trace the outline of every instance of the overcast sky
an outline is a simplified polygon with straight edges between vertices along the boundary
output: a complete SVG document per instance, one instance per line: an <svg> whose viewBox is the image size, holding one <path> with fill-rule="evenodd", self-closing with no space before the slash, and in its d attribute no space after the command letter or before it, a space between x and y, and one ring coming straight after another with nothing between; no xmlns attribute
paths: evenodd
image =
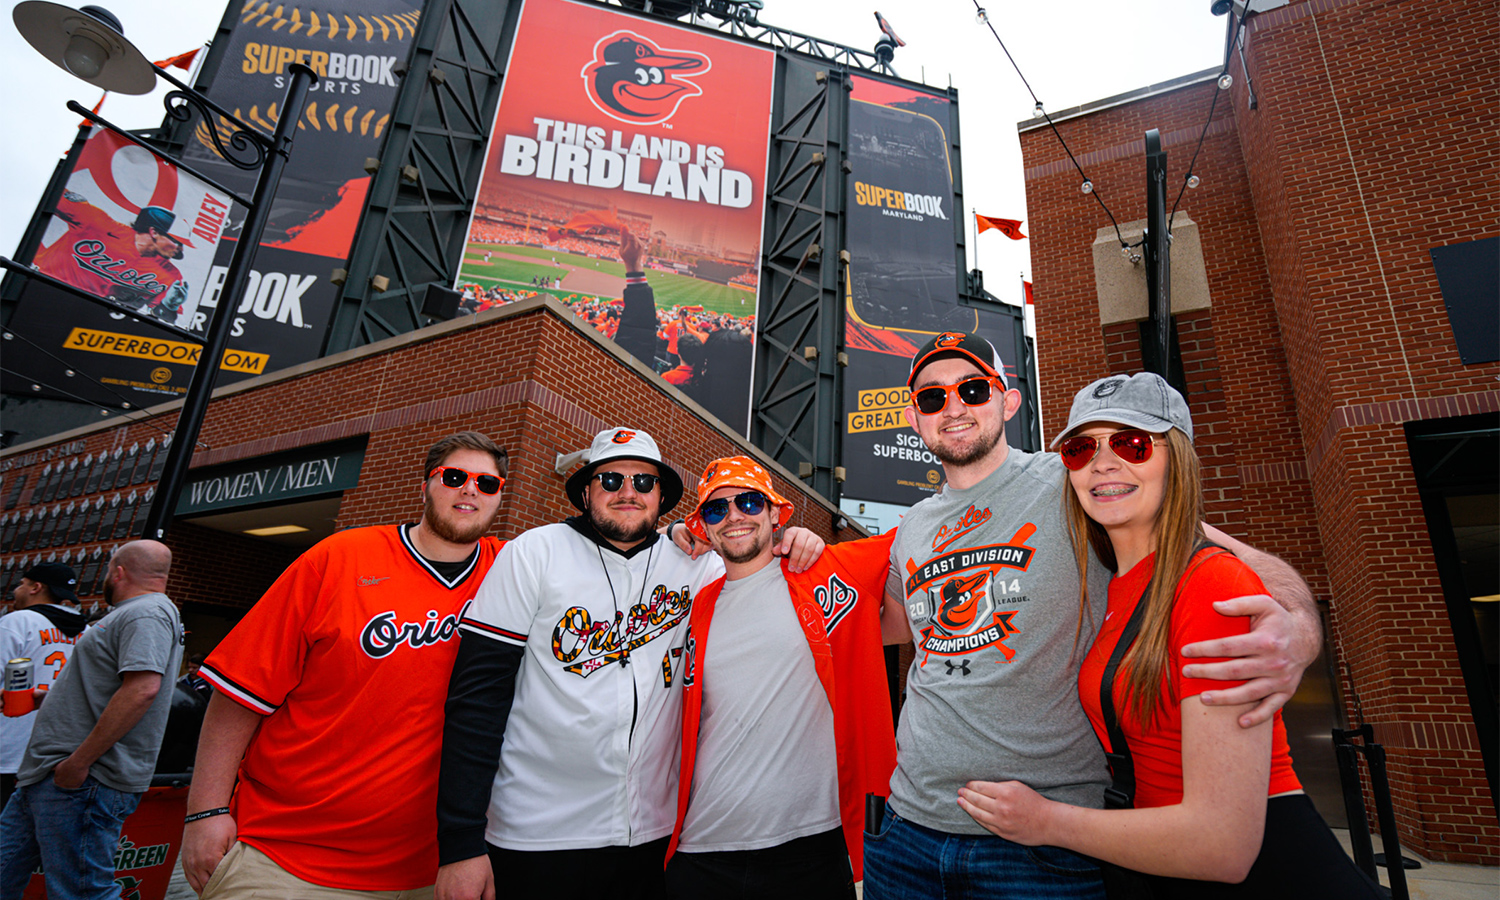
<svg viewBox="0 0 1500 900"><path fill-rule="evenodd" d="M872 13L878 9L907 44L896 53L894 67L902 78L959 90L966 204L987 215L1026 219L1025 192L1016 123L1031 117L1034 103L987 28L976 23L972 0L765 0L762 22L869 50L880 35ZM1063 109L1221 64L1226 20L1210 15L1209 0L1055 0L1041 3L991 0L987 12L1035 92L1051 111ZM0 55L5 75L0 107L9 129L0 142L0 254L12 254L58 158L66 152L79 119L64 107L70 98L91 107L100 93L40 57L19 37L9 14L17 0L5 0L7 14L0 26ZM150 59L164 59L210 40L225 8L209 0L106 0L102 3L122 21L127 36ZM1029 241L1012 241L992 230L978 240L978 257L990 292L1014 298L1020 273L1030 274ZM100 113L123 128L145 128L161 123L163 90L146 97L111 96ZM977 251L970 237L970 265Z"/></svg>

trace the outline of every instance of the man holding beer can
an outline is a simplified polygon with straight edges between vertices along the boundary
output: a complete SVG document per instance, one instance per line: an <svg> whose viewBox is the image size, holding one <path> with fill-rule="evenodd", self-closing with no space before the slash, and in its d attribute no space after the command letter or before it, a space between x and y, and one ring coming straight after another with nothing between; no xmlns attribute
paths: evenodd
<svg viewBox="0 0 1500 900"><path fill-rule="evenodd" d="M36 717L31 691L50 689L70 657L78 635L83 632L87 619L77 610L76 574L71 567L57 562L41 562L27 569L13 593L14 611L0 618L0 659L7 660L4 687L4 716L0 720L0 808L15 789L16 775Z"/></svg>

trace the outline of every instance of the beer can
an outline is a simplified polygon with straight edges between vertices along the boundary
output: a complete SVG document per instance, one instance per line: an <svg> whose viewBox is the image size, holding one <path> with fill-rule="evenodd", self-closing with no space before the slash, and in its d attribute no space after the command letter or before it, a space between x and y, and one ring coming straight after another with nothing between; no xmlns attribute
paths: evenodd
<svg viewBox="0 0 1500 900"><path fill-rule="evenodd" d="M4 672L3 691L30 691L34 686L34 665L31 658L15 658L7 661Z"/></svg>
<svg viewBox="0 0 1500 900"><path fill-rule="evenodd" d="M4 715L8 717L18 717L32 712L35 708L32 690L34 683L34 664L31 658L14 658L6 662L3 677L4 705Z"/></svg>

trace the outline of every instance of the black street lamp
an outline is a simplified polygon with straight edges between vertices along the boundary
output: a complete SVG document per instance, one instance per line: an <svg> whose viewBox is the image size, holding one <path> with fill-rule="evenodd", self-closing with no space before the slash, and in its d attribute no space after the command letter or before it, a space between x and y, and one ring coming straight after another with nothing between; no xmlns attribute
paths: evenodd
<svg viewBox="0 0 1500 900"><path fill-rule="evenodd" d="M44 0L28 0L15 6L12 17L19 32L43 56L77 77L103 90L132 94L150 93L158 76L178 88L164 98L169 116L186 123L198 111L220 156L239 169L259 171L249 199L224 189L249 211L228 265L225 281L202 344L198 365L194 368L144 528L144 536L160 540L173 516L227 344L234 306L245 289L271 207L315 73L302 63L288 66L291 77L275 129L268 137L151 62L123 36L119 21L106 10L93 5L77 10ZM68 107L212 185L223 188L211 178L145 144L72 101ZM0 258L1 265L26 277L37 278L120 312L113 303L72 289L25 266ZM214 117L232 124L233 130L221 137Z"/></svg>

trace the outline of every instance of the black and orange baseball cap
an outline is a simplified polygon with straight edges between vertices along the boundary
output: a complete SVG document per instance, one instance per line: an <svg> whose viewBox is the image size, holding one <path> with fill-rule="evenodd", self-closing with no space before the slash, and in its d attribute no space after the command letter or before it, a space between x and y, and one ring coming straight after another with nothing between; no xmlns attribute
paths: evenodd
<svg viewBox="0 0 1500 900"><path fill-rule="evenodd" d="M936 335L919 349L913 358L907 382L908 389L912 388L919 370L928 363L938 358L965 357L975 363L985 374L997 377L1007 389L1009 384L1005 377L1001 357L989 341L975 334L955 332L945 332Z"/></svg>

